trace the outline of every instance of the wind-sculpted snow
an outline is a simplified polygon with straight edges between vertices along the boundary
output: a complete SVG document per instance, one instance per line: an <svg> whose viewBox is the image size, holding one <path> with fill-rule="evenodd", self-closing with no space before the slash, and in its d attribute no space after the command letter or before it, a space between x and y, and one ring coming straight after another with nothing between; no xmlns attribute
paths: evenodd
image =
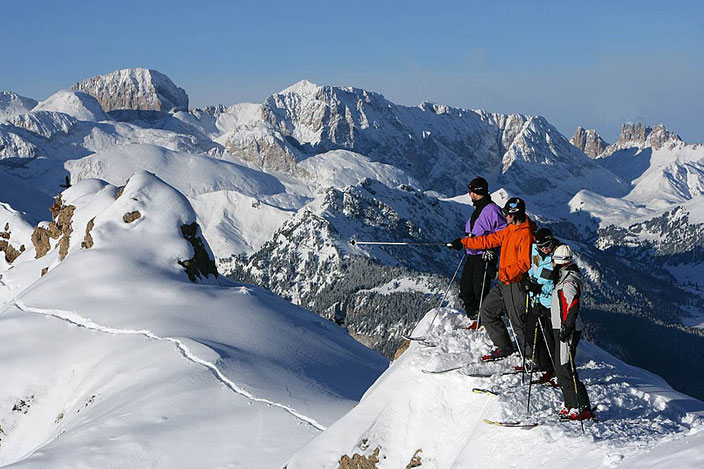
<svg viewBox="0 0 704 469"><path fill-rule="evenodd" d="M461 329L469 322L459 310L440 309L429 312L412 334L436 345L432 348L415 341L365 394L359 405L289 459L287 468L336 468L341 456L357 454L367 456L378 451L380 469L405 467L414 455L420 457L421 467L439 468L492 467L533 468L546 463L555 468L631 467L631 461L646 461L654 447L666 468L668 461L684 461L679 454L663 455L657 451L660 446L681 442L696 446L704 443L704 403L673 391L664 380L643 370L626 365L592 344L581 342L577 356L579 372L597 409L598 422L586 421L583 436L578 422L559 422L555 414L562 402L559 391L550 387L533 385L530 404L527 408L528 385L521 385L521 374L476 378L461 373L499 373L521 363L517 355L500 362L479 364L479 357L490 350L491 342L482 329L478 332ZM528 431L486 425L483 420L536 422L539 426ZM684 460L690 468L704 463L703 453L689 452ZM454 367L459 370L441 374L429 374L422 371L442 370ZM488 389L499 396L472 393L473 388Z"/></svg>

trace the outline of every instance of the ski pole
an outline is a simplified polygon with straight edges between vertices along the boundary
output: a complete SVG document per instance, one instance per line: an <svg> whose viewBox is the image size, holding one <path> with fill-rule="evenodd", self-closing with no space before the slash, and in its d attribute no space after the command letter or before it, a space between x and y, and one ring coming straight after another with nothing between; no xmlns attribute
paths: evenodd
<svg viewBox="0 0 704 469"><path fill-rule="evenodd" d="M436 312L427 330L429 332L438 314L438 308L441 307L448 292L454 282L461 265L464 260L466 256L466 251L465 251L458 265L452 278L449 283L447 288L444 293L439 303L435 308Z"/></svg>
<svg viewBox="0 0 704 469"><path fill-rule="evenodd" d="M525 371L526 361L526 356L527 355L523 354L522 377L522 384L524 384ZM525 316L527 322L528 314L529 302L530 294L526 292L526 299ZM524 348L527 349L527 327L524 327ZM535 342L532 348L535 349Z"/></svg>
<svg viewBox="0 0 704 469"><path fill-rule="evenodd" d="M358 241L353 239L349 241L353 246L358 245L383 245L406 246L437 246L450 247L452 243L445 243L423 242L398 242L376 241Z"/></svg>
<svg viewBox="0 0 704 469"><path fill-rule="evenodd" d="M485 266L482 285L480 295L479 310L477 316L477 325L476 330L478 331L481 325L481 308L483 303L485 283L486 283L486 279L488 268L488 261L485 261Z"/></svg>
<svg viewBox="0 0 704 469"><path fill-rule="evenodd" d="M521 350L521 346L517 339L517 336L513 327L510 317L508 319L509 327L512 333L514 340L515 341L520 355L523 357L523 351Z"/></svg>
<svg viewBox="0 0 704 469"><path fill-rule="evenodd" d="M533 324L534 330L534 338L532 350L531 363L531 369L529 377L529 385L527 403L527 414L531 413L530 412L530 404L532 381L533 372L535 365L535 354L537 338L537 334L538 330L537 327L537 323Z"/></svg>
<svg viewBox="0 0 704 469"><path fill-rule="evenodd" d="M548 342L547 335L541 319L539 314L537 318L538 319L538 323L540 326L541 332L543 336L550 360L553 366L553 369L555 369L555 362L553 358L552 352Z"/></svg>
<svg viewBox="0 0 704 469"><path fill-rule="evenodd" d="M567 341L568 348L568 352L570 361L572 368L573 382L575 393L576 398L578 406L578 410L581 414L582 407L579 400L579 395L576 376L577 374L575 363L573 358L572 349L572 341L571 339ZM585 433L583 420L580 418L581 427L583 434Z"/></svg>

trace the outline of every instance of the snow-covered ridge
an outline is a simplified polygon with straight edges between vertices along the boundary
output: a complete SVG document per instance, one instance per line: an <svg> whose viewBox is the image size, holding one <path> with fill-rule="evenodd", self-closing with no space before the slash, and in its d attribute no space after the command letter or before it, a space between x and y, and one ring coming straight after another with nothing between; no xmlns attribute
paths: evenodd
<svg viewBox="0 0 704 469"><path fill-rule="evenodd" d="M122 189L94 179L83 180L62 193L56 223L68 242L50 238L49 251L37 257L33 249L17 258L12 267L0 273L0 374L13 383L0 391L0 463L15 463L17 467L56 466L102 466L106 459L137 467L155 463L179 466L242 464L246 467L279 467L287 456L350 409L388 364L382 356L358 344L338 327L259 288L238 284L206 272L189 280L188 261L199 263L199 255L212 259L212 253L197 227L192 234L183 229L196 223L196 215L185 196L151 174L143 172L133 175ZM87 450L97 438L104 442L99 453ZM39 229L53 230L52 224L41 223Z"/></svg>
<svg viewBox="0 0 704 469"><path fill-rule="evenodd" d="M55 111L67 114L79 120L97 122L107 120L107 116L99 103L94 97L87 93L81 91L65 90L61 90L38 104L32 111Z"/></svg>
<svg viewBox="0 0 704 469"><path fill-rule="evenodd" d="M15 115L22 114L29 112L37 105L37 101L33 99L24 97L9 91L0 91L0 121L4 120Z"/></svg>

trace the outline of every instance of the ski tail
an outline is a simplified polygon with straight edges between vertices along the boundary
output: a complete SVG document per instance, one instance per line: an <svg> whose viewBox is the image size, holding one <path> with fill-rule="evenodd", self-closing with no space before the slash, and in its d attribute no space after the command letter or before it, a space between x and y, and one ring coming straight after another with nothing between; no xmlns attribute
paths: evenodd
<svg viewBox="0 0 704 469"><path fill-rule="evenodd" d="M483 419L484 423L497 426L511 428L520 428L529 429L538 426L538 423L529 423L518 421L494 421L487 419Z"/></svg>

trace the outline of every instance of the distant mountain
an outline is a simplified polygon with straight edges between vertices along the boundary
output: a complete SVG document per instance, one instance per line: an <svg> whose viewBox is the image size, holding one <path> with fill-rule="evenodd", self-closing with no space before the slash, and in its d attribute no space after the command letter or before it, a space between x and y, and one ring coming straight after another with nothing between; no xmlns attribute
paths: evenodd
<svg viewBox="0 0 704 469"><path fill-rule="evenodd" d="M186 93L183 89L178 87L165 75L155 70L140 68L119 70L105 75L98 75L75 84L71 89L85 92L93 96L98 100L105 111L125 109L166 111L187 110L189 101Z"/></svg>
<svg viewBox="0 0 704 469"><path fill-rule="evenodd" d="M592 158L596 158L603 153L608 145L594 129L590 129L586 130L580 126L579 126L570 141L573 145L582 150L588 156Z"/></svg>
<svg viewBox="0 0 704 469"><path fill-rule="evenodd" d="M30 111L38 104L36 100L24 97L9 91L0 91L0 121L4 120L15 115L26 113Z"/></svg>

